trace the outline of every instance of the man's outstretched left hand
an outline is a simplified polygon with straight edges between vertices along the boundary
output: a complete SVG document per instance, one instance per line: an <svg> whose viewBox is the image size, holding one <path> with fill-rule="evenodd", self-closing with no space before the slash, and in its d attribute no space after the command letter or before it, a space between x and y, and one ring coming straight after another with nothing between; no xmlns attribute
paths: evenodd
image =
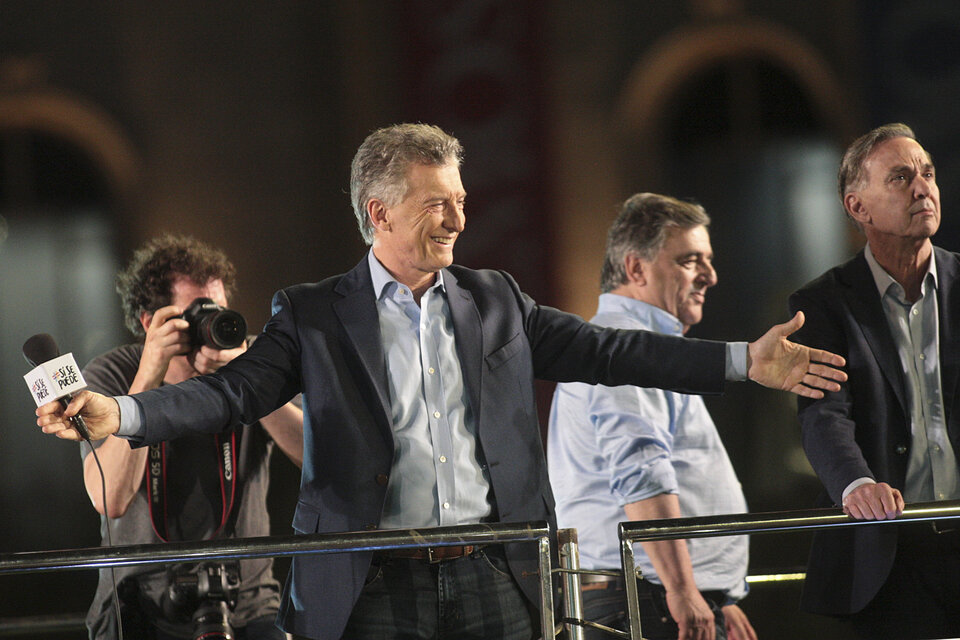
<svg viewBox="0 0 960 640"><path fill-rule="evenodd" d="M804 323L803 313L798 311L790 321L773 327L758 340L748 344L748 378L764 386L775 389L783 390L814 399L822 398L825 391L840 391L839 383L847 380L847 374L837 368L845 365L845 358L823 350L810 348L790 341L786 338L799 329Z"/></svg>

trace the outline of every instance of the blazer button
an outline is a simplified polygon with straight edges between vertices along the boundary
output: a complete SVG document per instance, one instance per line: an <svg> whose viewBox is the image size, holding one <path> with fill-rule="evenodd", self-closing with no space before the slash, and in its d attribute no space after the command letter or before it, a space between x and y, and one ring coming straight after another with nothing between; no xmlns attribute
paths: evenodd
<svg viewBox="0 0 960 640"><path fill-rule="evenodd" d="M904 455L907 451L907 447L902 444L897 446L895 450L897 454Z"/></svg>
<svg viewBox="0 0 960 640"><path fill-rule="evenodd" d="M375 480L378 485L382 486L386 486L388 483L388 475L381 473L376 476Z"/></svg>

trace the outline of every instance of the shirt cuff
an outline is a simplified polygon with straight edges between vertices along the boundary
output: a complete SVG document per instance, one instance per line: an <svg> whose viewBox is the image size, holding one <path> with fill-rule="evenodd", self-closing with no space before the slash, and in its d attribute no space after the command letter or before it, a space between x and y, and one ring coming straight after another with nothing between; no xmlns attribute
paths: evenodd
<svg viewBox="0 0 960 640"><path fill-rule="evenodd" d="M143 410L137 401L130 396L125 395L113 397L118 403L120 414L120 426L116 435L128 439L142 438L145 432L144 423Z"/></svg>
<svg viewBox="0 0 960 640"><path fill-rule="evenodd" d="M727 342L726 347L725 379L728 381L743 381L747 380L748 366L747 367L748 342Z"/></svg>
<svg viewBox="0 0 960 640"><path fill-rule="evenodd" d="M745 578L737 584L725 592L725 599L722 606L737 604L745 597L747 596L750 590L749 584Z"/></svg>
<svg viewBox="0 0 960 640"><path fill-rule="evenodd" d="M876 484L876 482L873 478L867 477L861 477L851 482L844 490L841 497L841 504L845 501L847 497L852 491L861 486L867 484Z"/></svg>

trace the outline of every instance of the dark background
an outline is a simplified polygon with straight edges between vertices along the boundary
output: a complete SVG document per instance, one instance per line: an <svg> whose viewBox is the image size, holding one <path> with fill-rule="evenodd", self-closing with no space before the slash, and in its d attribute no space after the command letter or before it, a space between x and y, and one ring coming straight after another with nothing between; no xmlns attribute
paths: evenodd
<svg viewBox="0 0 960 640"><path fill-rule="evenodd" d="M798 286L851 254L863 243L845 222L833 187L840 152L854 137L886 121L908 122L935 159L945 210L939 245L960 249L960 227L951 213L957 185L960 6L949 0L813 0L511 1L195 2L6 0L0 3L0 553L85 547L98 544L98 519L83 491L77 447L39 434L21 378L27 369L19 348L32 333L50 331L81 363L124 340L112 275L138 244L164 230L188 233L223 247L238 266L240 288L232 304L257 328L267 320L271 293L284 285L319 279L351 268L364 253L347 198L349 161L369 131L399 121L435 122L459 137L467 149L462 178L469 194L467 231L456 247L458 263L508 269L537 300L588 316L594 313L604 235L619 202L636 191L657 191L701 201L713 218L712 233L720 284L710 292L705 319L692 336L747 340L786 318L786 296ZM792 398L749 385L732 385L722 398L708 400L754 512L809 508L819 487L800 451ZM0 576L0 617L83 612L93 594L94 571ZM797 613L798 585L756 588L744 605L762 638L841 637L830 623ZM808 538L792 534L755 536L750 573L802 569ZM288 534L298 480L296 468L277 457L271 499L274 532Z"/></svg>

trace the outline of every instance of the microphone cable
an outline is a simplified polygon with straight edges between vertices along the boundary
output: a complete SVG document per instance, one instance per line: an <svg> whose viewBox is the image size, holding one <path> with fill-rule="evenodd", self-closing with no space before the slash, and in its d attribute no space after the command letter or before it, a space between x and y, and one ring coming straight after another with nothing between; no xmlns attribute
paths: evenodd
<svg viewBox="0 0 960 640"><path fill-rule="evenodd" d="M26 340L22 348L23 356L30 365L36 368L57 358L60 354L56 341L50 334L40 333L32 336ZM82 415L78 414L68 419L73 427L90 448L100 474L103 506L108 546L113 547L109 513L107 506L107 498L105 474L89 435ZM113 591L113 602L117 620L119 640L123 640L122 622L114 566L110 565L110 572ZM82 375L76 371L77 367L71 354L66 354L70 362L59 370L61 374L66 368L71 377L70 384L78 381L82 384ZM40 400L44 400L47 394L45 385L42 379L34 383L44 390L44 394L34 398L40 407ZM65 411L72 396L72 392L65 396L57 398ZM26 381L30 387L30 380Z"/></svg>
<svg viewBox="0 0 960 640"><path fill-rule="evenodd" d="M90 447L100 475L104 521L107 537L108 546L113 548L110 519L107 503L105 476L101 463L97 455L96 448L92 444L88 436L84 438ZM115 567L111 564L110 571L112 590L112 597L117 623L118 640L124 640L120 605L115 574Z"/></svg>

